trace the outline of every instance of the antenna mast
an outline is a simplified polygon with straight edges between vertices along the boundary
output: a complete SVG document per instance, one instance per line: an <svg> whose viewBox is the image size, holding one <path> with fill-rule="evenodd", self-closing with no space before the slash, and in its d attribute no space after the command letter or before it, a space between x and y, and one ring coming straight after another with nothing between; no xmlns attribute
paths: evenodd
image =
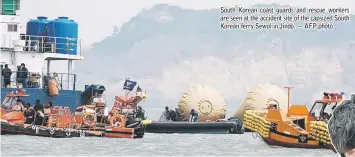
<svg viewBox="0 0 355 157"><path fill-rule="evenodd" d="M295 87L291 87L290 86L286 87L283 87L288 89L288 107L287 111L289 111L290 105L290 90Z"/></svg>

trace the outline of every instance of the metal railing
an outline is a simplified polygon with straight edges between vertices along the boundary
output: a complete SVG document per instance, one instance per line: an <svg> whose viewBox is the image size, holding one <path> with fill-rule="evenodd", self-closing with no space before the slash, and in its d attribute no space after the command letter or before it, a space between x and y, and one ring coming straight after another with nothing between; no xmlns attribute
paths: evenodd
<svg viewBox="0 0 355 157"><path fill-rule="evenodd" d="M46 74L48 73L42 73L28 72L25 80L24 82L23 79L24 78L21 72L22 71L12 71L12 74L10 78L5 78L2 74L1 79L1 87L4 88L21 88L26 87L22 85L25 81L27 83L27 88L48 88L48 83L50 79L54 79L57 83L59 89L62 90L75 90L76 84L76 74L60 73L52 73ZM5 87L5 83L8 83L8 79L10 84Z"/></svg>
<svg viewBox="0 0 355 157"><path fill-rule="evenodd" d="M2 50L20 51L31 52L54 53L66 54L77 55L81 55L81 39L75 38L55 37L45 36L41 36L27 35L21 34L20 37L12 35L13 34L0 34L0 39L4 41L0 41L0 46ZM17 42L14 41L17 40ZM12 39L15 38L17 39Z"/></svg>
<svg viewBox="0 0 355 157"><path fill-rule="evenodd" d="M19 10L20 10L20 0L14 0L14 3L3 3L3 1L1 0L0 5L1 3L1 7L0 9L1 15L16 15L16 11Z"/></svg>

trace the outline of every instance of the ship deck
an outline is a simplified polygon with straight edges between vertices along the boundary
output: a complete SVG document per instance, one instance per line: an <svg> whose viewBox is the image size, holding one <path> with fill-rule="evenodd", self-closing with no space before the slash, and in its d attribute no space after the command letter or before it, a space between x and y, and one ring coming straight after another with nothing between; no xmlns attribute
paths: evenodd
<svg viewBox="0 0 355 157"><path fill-rule="evenodd" d="M61 106L70 107L71 111L73 111L77 106L82 104L83 100L82 99L82 91L72 90L59 90L59 95L52 97L48 96L48 92L46 89L32 88L25 88L25 93L29 95L28 97L22 97L21 100L23 100L27 103L29 103L33 106L36 100L39 99L41 103L41 104L45 105L47 103L51 101L51 103L52 101L54 106ZM16 91L16 88L1 88L1 102L5 96L10 92L12 91Z"/></svg>

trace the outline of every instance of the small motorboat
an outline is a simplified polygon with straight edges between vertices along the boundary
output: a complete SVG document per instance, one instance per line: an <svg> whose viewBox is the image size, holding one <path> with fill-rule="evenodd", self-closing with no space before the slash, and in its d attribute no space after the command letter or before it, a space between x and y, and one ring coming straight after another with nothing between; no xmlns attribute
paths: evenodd
<svg viewBox="0 0 355 157"><path fill-rule="evenodd" d="M116 112L115 107L111 110L108 122L102 122L97 119L96 105L84 105L77 108L74 113L74 127L80 128L82 130L86 130L95 133L95 136L115 138L142 138L144 134L145 128L144 122L142 119L136 118L132 115L126 118L126 117ZM102 132L100 133L97 132Z"/></svg>
<svg viewBox="0 0 355 157"><path fill-rule="evenodd" d="M154 121L150 124L146 126L146 132L155 133L191 133L191 134L195 133L200 134L230 134L243 133L241 132L237 132L238 129L239 131L238 125L237 123L231 122L179 122L164 122Z"/></svg>
<svg viewBox="0 0 355 157"><path fill-rule="evenodd" d="M114 138L143 138L146 126L152 122L146 119L144 110L137 104L147 97L145 92L139 91L138 90L134 96L116 96L114 104L109 112L108 120L104 119L102 116L106 106L104 101L101 95L94 94L92 105L83 105L76 108L74 112L75 126L78 128L90 131L100 131L104 134L98 136Z"/></svg>

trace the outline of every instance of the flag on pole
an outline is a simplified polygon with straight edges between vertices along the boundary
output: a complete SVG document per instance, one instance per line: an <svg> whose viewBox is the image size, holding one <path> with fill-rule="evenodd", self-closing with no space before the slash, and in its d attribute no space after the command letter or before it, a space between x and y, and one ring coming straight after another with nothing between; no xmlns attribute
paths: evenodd
<svg viewBox="0 0 355 157"><path fill-rule="evenodd" d="M132 81L127 79L124 84L123 89L126 90L132 91L136 85L138 83L136 81Z"/></svg>

